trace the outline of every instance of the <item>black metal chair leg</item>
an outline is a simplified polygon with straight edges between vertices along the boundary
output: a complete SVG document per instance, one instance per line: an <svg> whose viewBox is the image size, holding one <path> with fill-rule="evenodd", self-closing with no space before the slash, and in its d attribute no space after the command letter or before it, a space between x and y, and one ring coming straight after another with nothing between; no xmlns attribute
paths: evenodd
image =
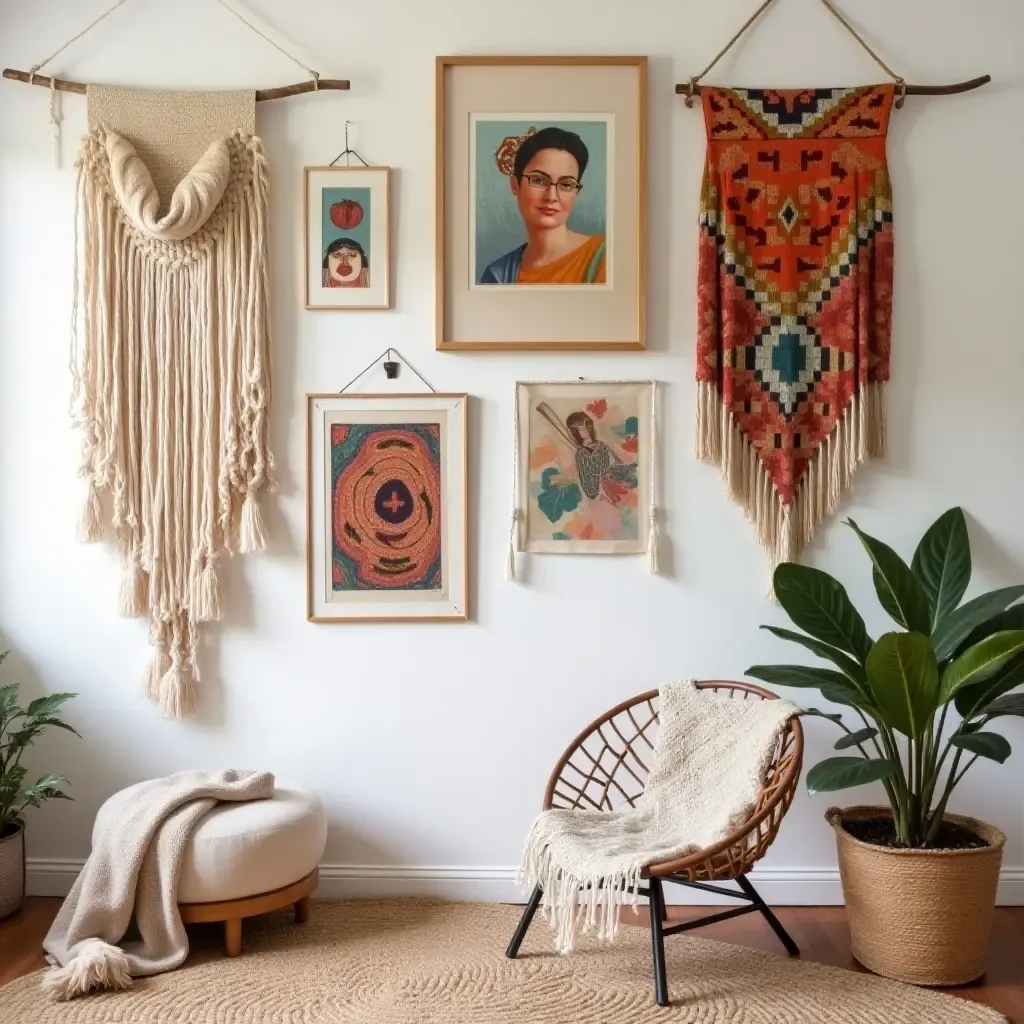
<svg viewBox="0 0 1024 1024"><path fill-rule="evenodd" d="M649 910L654 968L656 1001L659 1006L666 1007L670 1005L666 974L663 925L666 909L661 879L650 878L649 883Z"/></svg>
<svg viewBox="0 0 1024 1024"><path fill-rule="evenodd" d="M508 946L505 954L507 958L514 959L517 955L538 908L543 894L541 886L537 884L533 891L514 934Z"/></svg>
<svg viewBox="0 0 1024 1024"><path fill-rule="evenodd" d="M736 881L749 900L755 904L758 909L791 956L800 956L800 951L798 946L760 895L745 876L738 876Z"/></svg>

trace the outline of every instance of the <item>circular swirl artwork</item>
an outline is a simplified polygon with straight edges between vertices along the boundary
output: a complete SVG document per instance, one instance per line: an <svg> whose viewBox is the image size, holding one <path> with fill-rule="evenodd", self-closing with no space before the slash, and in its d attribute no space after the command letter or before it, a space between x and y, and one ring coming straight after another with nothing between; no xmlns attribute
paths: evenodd
<svg viewBox="0 0 1024 1024"><path fill-rule="evenodd" d="M369 590L440 590L442 586L441 551L441 500L440 429L437 424L335 424L331 430L333 550L332 583L334 591Z"/></svg>

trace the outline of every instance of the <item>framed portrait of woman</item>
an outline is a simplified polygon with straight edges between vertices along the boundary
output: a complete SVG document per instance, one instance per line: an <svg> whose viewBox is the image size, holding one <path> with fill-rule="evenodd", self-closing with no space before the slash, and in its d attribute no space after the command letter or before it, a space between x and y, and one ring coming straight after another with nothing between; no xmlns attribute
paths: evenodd
<svg viewBox="0 0 1024 1024"><path fill-rule="evenodd" d="M437 58L436 232L437 236L437 348L452 350L507 349L620 350L645 348L646 57L494 57L458 56Z"/></svg>
<svg viewBox="0 0 1024 1024"><path fill-rule="evenodd" d="M307 309L383 309L390 307L390 257L389 168L358 166L304 167L304 304Z"/></svg>

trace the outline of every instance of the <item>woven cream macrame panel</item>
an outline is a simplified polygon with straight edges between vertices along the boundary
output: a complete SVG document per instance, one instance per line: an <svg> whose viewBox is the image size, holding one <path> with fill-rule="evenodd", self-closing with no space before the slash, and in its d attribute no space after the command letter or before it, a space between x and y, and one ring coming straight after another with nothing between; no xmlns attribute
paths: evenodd
<svg viewBox="0 0 1024 1024"><path fill-rule="evenodd" d="M176 185L201 158L211 143L238 130L250 135L255 134L255 90L193 92L141 90L90 84L87 88L87 116L90 131L101 124L131 142L142 161L149 168L161 201L161 209L165 209Z"/></svg>

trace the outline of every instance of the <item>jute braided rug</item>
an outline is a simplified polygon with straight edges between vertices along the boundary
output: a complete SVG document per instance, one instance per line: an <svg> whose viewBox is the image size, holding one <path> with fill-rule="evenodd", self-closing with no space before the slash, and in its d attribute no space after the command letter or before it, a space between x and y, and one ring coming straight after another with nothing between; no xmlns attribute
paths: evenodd
<svg viewBox="0 0 1024 1024"><path fill-rule="evenodd" d="M315 903L309 923L297 927L285 913L246 922L244 956L226 960L216 943L216 931L197 936L188 963L176 972L136 982L132 991L92 996L68 1003L53 1003L41 992L39 974L22 978L0 991L0 1024L271 1024L623 1024L993 1024L1006 1020L996 1012L943 994L911 988L866 975L773 956L742 947L679 935L667 939L672 1008L660 1009L654 1004L649 936L640 928L624 929L615 945L596 947L585 938L568 958L552 953L547 922L536 920L519 961L507 961L502 953L520 912L509 906L410 900Z"/></svg>

